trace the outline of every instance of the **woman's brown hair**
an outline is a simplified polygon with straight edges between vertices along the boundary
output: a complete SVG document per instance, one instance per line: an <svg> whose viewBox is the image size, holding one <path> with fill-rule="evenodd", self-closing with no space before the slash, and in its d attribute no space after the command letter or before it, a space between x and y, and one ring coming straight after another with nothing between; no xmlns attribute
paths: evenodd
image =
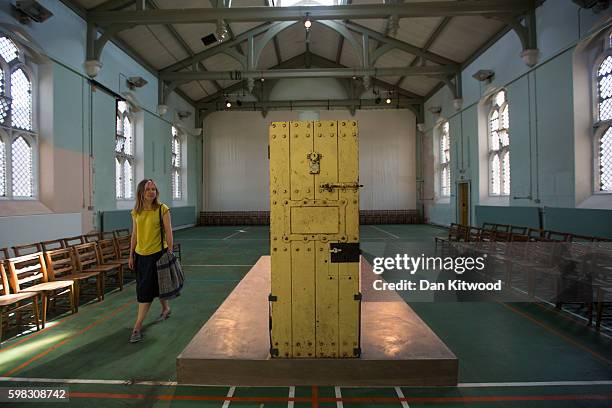
<svg viewBox="0 0 612 408"><path fill-rule="evenodd" d="M136 202L134 207L134 211L139 214L145 207L145 200L144 196L145 192L146 184L150 182L155 186L156 196L152 204L153 209L158 209L161 205L159 201L159 191L155 182L151 179L144 179L140 181L137 187Z"/></svg>

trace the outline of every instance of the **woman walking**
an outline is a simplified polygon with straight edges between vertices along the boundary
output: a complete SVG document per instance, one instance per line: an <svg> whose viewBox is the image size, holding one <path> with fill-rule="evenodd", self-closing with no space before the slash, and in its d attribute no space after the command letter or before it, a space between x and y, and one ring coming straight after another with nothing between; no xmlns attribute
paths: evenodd
<svg viewBox="0 0 612 408"><path fill-rule="evenodd" d="M138 184L135 208L131 212L133 222L129 263L129 267L136 272L136 287L138 306L138 314L130 340L131 344L143 340L142 331L142 324L154 298L159 296L159 289L156 263L165 251L171 252L173 247L173 239L169 207L159 202L159 192L154 181L150 179L145 179ZM170 308L168 300L159 299L163 309L156 321L162 321L170 317ZM162 243L160 220L160 210L164 231L164 239Z"/></svg>

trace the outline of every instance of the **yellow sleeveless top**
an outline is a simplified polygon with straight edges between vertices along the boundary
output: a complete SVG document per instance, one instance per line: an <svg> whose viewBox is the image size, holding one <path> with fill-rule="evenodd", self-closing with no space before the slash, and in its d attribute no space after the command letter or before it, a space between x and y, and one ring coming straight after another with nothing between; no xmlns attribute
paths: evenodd
<svg viewBox="0 0 612 408"><path fill-rule="evenodd" d="M150 255L161 251L161 238L159 214L159 209L153 210L143 210L138 214L132 209L131 214L136 223L137 241L135 251L140 255ZM169 211L169 207L165 204L161 204L162 212L162 218ZM164 236L164 249L167 248L167 243Z"/></svg>

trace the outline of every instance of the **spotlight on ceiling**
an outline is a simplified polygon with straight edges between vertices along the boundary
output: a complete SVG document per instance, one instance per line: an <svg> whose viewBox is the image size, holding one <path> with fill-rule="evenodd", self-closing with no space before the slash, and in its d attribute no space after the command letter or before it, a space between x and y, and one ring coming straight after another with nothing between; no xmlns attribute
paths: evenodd
<svg viewBox="0 0 612 408"><path fill-rule="evenodd" d="M232 105L230 101L226 99L225 102L226 109L227 108L231 108Z"/></svg>
<svg viewBox="0 0 612 408"><path fill-rule="evenodd" d="M385 102L388 104L392 103L391 102L391 98L387 97Z"/></svg>
<svg viewBox="0 0 612 408"><path fill-rule="evenodd" d="M261 77L263 78L260 78L260 81L263 82L265 81L265 78Z"/></svg>
<svg viewBox="0 0 612 408"><path fill-rule="evenodd" d="M30 21L41 23L53 16L53 13L40 4L37 0L17 0L14 6L13 6L15 10L17 10L19 19L22 24L26 24Z"/></svg>
<svg viewBox="0 0 612 408"><path fill-rule="evenodd" d="M128 78L127 78L126 82L129 89L133 89L142 87L148 83L143 77L139 76L133 76Z"/></svg>
<svg viewBox="0 0 612 408"><path fill-rule="evenodd" d="M229 38L229 31L227 25L223 20L219 20L217 23L216 33L217 41L221 42Z"/></svg>

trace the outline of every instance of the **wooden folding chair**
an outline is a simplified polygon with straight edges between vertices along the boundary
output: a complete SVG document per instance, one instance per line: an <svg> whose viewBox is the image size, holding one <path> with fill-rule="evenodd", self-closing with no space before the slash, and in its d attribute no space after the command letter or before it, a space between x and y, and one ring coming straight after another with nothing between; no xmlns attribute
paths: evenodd
<svg viewBox="0 0 612 408"><path fill-rule="evenodd" d="M9 326L9 322L8 318L11 313L15 313L16 315L20 315L22 310L30 308L32 313L37 330L40 330L40 321L38 305L38 293L36 292L10 293L9 283L3 262L0 262L0 342L2 339L2 335L4 331L4 326ZM19 324L21 320L20 317L16 317L16 323ZM6 313L7 318L5 321L4 317Z"/></svg>
<svg viewBox="0 0 612 408"><path fill-rule="evenodd" d="M43 252L59 249L65 248L64 243L61 239L58 239L54 240L44 241L40 243Z"/></svg>
<svg viewBox="0 0 612 408"><path fill-rule="evenodd" d="M130 236L131 234L129 229L118 229L113 231L115 237L119 237Z"/></svg>
<svg viewBox="0 0 612 408"><path fill-rule="evenodd" d="M43 308L42 319L42 326L44 329L46 322L46 318L49 300L54 300L63 295L68 297L71 312L75 314L73 281L50 281L47 271L42 252L9 259L8 261L11 285L14 293L31 292L41 293L42 299L42 304Z"/></svg>
<svg viewBox="0 0 612 408"><path fill-rule="evenodd" d="M83 235L83 237L85 241L85 243L97 242L98 241L101 239L101 233L95 232L93 233L91 233Z"/></svg>
<svg viewBox="0 0 612 408"><path fill-rule="evenodd" d="M0 248L0 261L5 260L9 258L10 258L9 251L9 249L7 248Z"/></svg>
<svg viewBox="0 0 612 408"><path fill-rule="evenodd" d="M82 236L78 236L63 238L62 240L65 248L66 248L78 245L85 244L85 238L81 235Z"/></svg>
<svg viewBox="0 0 612 408"><path fill-rule="evenodd" d="M32 243L34 244L29 244L14 246L12 248L16 258L17 257L22 256L39 252L43 251L42 250L40 243Z"/></svg>
<svg viewBox="0 0 612 408"><path fill-rule="evenodd" d="M97 242L97 248L99 264L102 266L111 266L115 267L117 271L116 276L118 283L119 290L123 290L123 270L124 266L127 262L124 263L117 255L116 248L113 240L101 240ZM106 274L109 276L111 274Z"/></svg>
<svg viewBox="0 0 612 408"><path fill-rule="evenodd" d="M89 284L92 279L95 281L95 293L98 301L103 300L103 274L99 271L91 271L79 272L77 268L74 256L74 247L70 248L64 248L45 252L45 259L48 270L49 279L54 281L65 280L74 282L75 300L75 308L77 311L80 304L80 296L84 287Z"/></svg>
<svg viewBox="0 0 612 408"><path fill-rule="evenodd" d="M108 273L109 275L115 270L119 268L115 265L102 265L99 260L98 252L96 243L85 243L87 244L76 245L74 248L74 252L77 268L79 272L99 272L104 277L102 281L102 299L104 299L106 276Z"/></svg>

